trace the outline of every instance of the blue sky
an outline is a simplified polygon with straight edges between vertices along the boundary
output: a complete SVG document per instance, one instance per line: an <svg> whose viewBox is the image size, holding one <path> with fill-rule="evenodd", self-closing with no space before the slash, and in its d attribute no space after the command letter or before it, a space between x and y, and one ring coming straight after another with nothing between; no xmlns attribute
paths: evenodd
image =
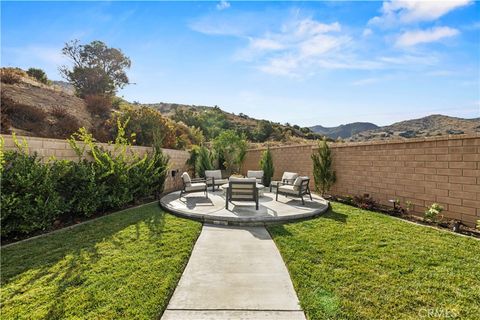
<svg viewBox="0 0 480 320"><path fill-rule="evenodd" d="M288 122L304 126L319 125L331 126L357 121L369 121L381 125L437 113L471 118L480 116L480 4L467 0L442 2L423 1L347 2L85 2L1 2L1 66L39 67L45 70L50 78L59 80L58 66L69 62L59 53L65 42L77 38L83 43L100 40L123 51L132 61L132 67L127 73L134 84L118 92L127 99L148 103L169 102L203 105L217 105L225 110L283 123Z"/></svg>

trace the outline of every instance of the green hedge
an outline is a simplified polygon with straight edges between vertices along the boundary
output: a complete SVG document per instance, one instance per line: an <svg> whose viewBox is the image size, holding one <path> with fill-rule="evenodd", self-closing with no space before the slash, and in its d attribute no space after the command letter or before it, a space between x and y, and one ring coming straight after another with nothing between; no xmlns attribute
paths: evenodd
<svg viewBox="0 0 480 320"><path fill-rule="evenodd" d="M1 233L2 239L28 235L34 232L51 228L55 220L65 217L88 217L98 212L118 209L141 199L163 191L168 167L168 158L160 148L154 148L154 151L142 157L127 151L128 143L126 139L117 139L113 145L113 151L104 150L96 145L93 139L85 130L76 135L89 147L89 153L94 157L93 161L81 160L86 148L79 148L74 139L69 141L79 156L79 161L53 160L42 162L36 154L30 155L26 145L17 144L19 150L2 152L1 181Z"/></svg>

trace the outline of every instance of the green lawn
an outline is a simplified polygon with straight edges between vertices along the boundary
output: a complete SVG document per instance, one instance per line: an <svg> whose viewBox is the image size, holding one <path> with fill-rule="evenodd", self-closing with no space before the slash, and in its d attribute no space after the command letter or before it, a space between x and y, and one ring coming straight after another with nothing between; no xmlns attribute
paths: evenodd
<svg viewBox="0 0 480 320"><path fill-rule="evenodd" d="M186 264L194 244L201 229L201 224L179 218L163 213L156 203L116 213L75 228L23 243L16 244L1 250L1 300L2 306L1 319L156 319L165 308Z"/></svg>
<svg viewBox="0 0 480 320"><path fill-rule="evenodd" d="M320 218L303 222L270 227L270 231L287 265L302 306L309 319L441 319L450 318L463 319L480 319L480 241L408 223L380 214L355 208L333 202L332 210Z"/></svg>

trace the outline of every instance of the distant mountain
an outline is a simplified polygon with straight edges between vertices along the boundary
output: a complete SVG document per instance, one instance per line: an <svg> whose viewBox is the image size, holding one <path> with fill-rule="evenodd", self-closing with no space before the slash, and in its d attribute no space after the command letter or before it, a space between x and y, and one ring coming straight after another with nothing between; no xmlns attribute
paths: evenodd
<svg viewBox="0 0 480 320"><path fill-rule="evenodd" d="M366 122L356 122L334 127L325 127L318 125L309 128L314 132L323 135L325 135L333 139L341 138L345 139L364 131L371 130L379 128L378 126L372 123Z"/></svg>
<svg viewBox="0 0 480 320"><path fill-rule="evenodd" d="M349 138L348 141L361 141L378 140L401 139L418 138L422 137L446 135L465 134L471 134L480 133L480 118L469 119L459 118L436 114L428 116L422 118L398 122L388 126L380 127L376 129L361 132Z"/></svg>

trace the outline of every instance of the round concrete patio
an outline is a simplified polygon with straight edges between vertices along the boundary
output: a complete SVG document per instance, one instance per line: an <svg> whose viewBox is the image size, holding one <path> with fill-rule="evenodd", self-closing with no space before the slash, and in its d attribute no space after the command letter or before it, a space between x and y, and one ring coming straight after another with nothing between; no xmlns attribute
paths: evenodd
<svg viewBox="0 0 480 320"><path fill-rule="evenodd" d="M207 199L203 192L185 194L180 198L180 191L178 191L167 194L160 199L160 204L163 209L175 215L207 223L226 225L259 225L288 222L298 220L306 219L315 217L327 211L329 206L328 201L316 195L312 195L313 200L311 201L308 196L304 197L306 205L302 205L301 199L279 195L277 202L275 199L275 193L266 192L259 198L259 209L255 210L255 202L234 202L229 204L229 211L225 207L225 197L222 190L213 192L209 190Z"/></svg>

